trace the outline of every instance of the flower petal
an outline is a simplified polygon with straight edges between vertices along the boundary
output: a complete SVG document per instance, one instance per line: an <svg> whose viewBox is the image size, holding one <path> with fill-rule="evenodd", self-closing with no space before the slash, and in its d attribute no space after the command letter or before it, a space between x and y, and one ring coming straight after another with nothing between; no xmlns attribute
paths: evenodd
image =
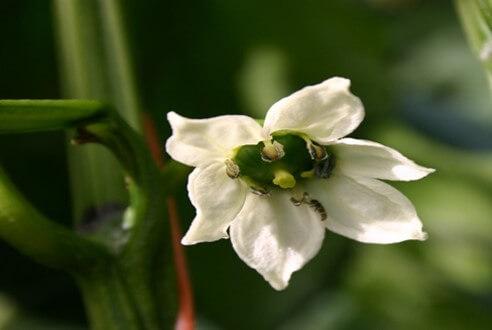
<svg viewBox="0 0 492 330"><path fill-rule="evenodd" d="M371 141L346 138L338 141L334 144L330 146L334 150L336 158L336 168L348 176L359 176L390 180L398 180L407 181L420 179L436 170L420 166L397 151L381 144Z"/></svg>
<svg viewBox="0 0 492 330"><path fill-rule="evenodd" d="M426 240L426 235L422 230L422 224L416 213L415 209L409 200L401 193L389 185L378 180L365 178L351 178L338 174L334 174L327 180L313 180L306 182L306 188L311 196L321 202L328 215L325 224L328 229L339 234L361 242L387 244L411 239Z"/></svg>
<svg viewBox="0 0 492 330"><path fill-rule="evenodd" d="M208 242L217 240L223 238L228 238L227 230L230 224L240 210L244 203L248 187L242 181L229 178L225 172L225 165L221 163L214 163L205 168L197 168L190 174L188 182L188 190L190 199L197 211L196 216L186 234L182 240L182 244L186 245L190 245L202 242Z"/></svg>
<svg viewBox="0 0 492 330"><path fill-rule="evenodd" d="M263 139L261 127L255 120L247 116L235 115L219 116L206 119L190 119L179 115L174 112L170 112L166 115L172 128L173 133L166 143L166 150L171 157L180 162L194 167L203 166L215 161L222 161L231 156L232 150L236 147L247 144L256 144Z"/></svg>
<svg viewBox="0 0 492 330"><path fill-rule="evenodd" d="M324 235L325 230L317 214L304 204L296 208L290 201L290 194L286 191L274 191L270 197L249 194L243 208L231 225L230 231L232 244L241 259L249 266L255 269L277 290L282 290L287 286L292 273L298 270L319 251Z"/></svg>
<svg viewBox="0 0 492 330"><path fill-rule="evenodd" d="M335 77L313 86L309 86L302 89L289 96L282 99L273 105L269 110L266 116L264 124L264 134L270 134L277 131L286 130L300 132L307 134L310 138L325 145L350 133L360 124L364 116L364 110L361 101L349 91L350 81L346 79Z"/></svg>

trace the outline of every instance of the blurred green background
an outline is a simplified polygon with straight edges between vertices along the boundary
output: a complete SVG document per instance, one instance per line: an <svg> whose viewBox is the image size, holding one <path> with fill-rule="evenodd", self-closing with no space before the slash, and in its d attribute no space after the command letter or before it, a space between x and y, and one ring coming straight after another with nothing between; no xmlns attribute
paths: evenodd
<svg viewBox="0 0 492 330"><path fill-rule="evenodd" d="M422 165L437 168L436 173L421 181L395 185L413 201L429 235L427 242L409 242L386 246L361 244L327 232L321 252L300 271L294 274L289 287L283 292L274 291L254 270L250 269L236 256L227 240L186 248L195 294L199 329L489 329L492 322L492 127L492 102L484 73L469 49L451 1L383 0L229 1L225 0L187 1L124 1L124 10L139 87L145 107L155 119L163 144L170 132L164 114L172 110L186 116L198 118L229 113L242 113L260 118L276 100L306 85L317 83L331 76L342 76L352 79L352 91L361 98L366 108L366 119L353 136L374 140L396 148ZM59 98L61 90L51 3L47 1L1 0L0 5L0 99ZM39 266L0 241L0 329L85 329L86 325L81 299L73 282L68 275ZM0 136L0 162L17 185L40 210L63 223L70 223L70 199L64 133ZM195 214L183 189L179 197L182 226L185 231Z"/></svg>

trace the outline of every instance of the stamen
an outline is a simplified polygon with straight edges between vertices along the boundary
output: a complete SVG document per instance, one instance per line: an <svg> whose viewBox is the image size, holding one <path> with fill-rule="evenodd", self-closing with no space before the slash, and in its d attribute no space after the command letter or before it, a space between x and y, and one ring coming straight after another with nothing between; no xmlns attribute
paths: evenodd
<svg viewBox="0 0 492 330"><path fill-rule="evenodd" d="M321 221L323 221L327 218L327 214L322 204L318 200L314 199L309 199L308 202L306 202L314 211L318 213L321 219Z"/></svg>
<svg viewBox="0 0 492 330"><path fill-rule="evenodd" d="M272 162L280 159L284 157L285 156L284 147L280 142L267 140L263 142L264 146L261 150L261 157L263 161L268 162Z"/></svg>
<svg viewBox="0 0 492 330"><path fill-rule="evenodd" d="M298 193L294 194L291 198L290 200L296 207L300 206L304 204L307 205L316 212L320 216L320 220L323 221L327 218L327 214L325 209L322 204L318 200L314 199L311 199L308 193L304 192L302 195Z"/></svg>
<svg viewBox="0 0 492 330"><path fill-rule="evenodd" d="M254 194L261 196L270 196L271 194L271 190L263 187L255 186L250 186L250 191Z"/></svg>
<svg viewBox="0 0 492 330"><path fill-rule="evenodd" d="M314 169L310 169L312 170L302 172L300 173L300 177L303 178L307 179L312 178L316 177L315 176L315 171Z"/></svg>
<svg viewBox="0 0 492 330"><path fill-rule="evenodd" d="M293 195L290 200L294 205L295 206L299 206L303 204L304 200L304 195L298 193L298 194Z"/></svg>
<svg viewBox="0 0 492 330"><path fill-rule="evenodd" d="M307 145L309 153L312 159L316 161L321 161L325 160L328 156L326 149L322 146L320 146L311 141L307 144Z"/></svg>
<svg viewBox="0 0 492 330"><path fill-rule="evenodd" d="M318 162L315 163L314 170L316 177L326 179L330 177L331 173L335 166L335 159L334 157L331 153L325 160Z"/></svg>
<svg viewBox="0 0 492 330"><path fill-rule="evenodd" d="M239 177L240 173L240 169L238 165L236 164L234 160L230 159L228 159L225 161L226 169L226 173L231 179L235 179Z"/></svg>

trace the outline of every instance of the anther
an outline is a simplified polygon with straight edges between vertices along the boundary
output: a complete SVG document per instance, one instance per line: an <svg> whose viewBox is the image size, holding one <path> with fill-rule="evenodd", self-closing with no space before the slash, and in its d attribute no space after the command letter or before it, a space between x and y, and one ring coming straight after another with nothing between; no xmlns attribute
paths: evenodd
<svg viewBox="0 0 492 330"><path fill-rule="evenodd" d="M271 190L263 187L255 186L250 186L250 190L253 194L261 196L270 196L271 194Z"/></svg>
<svg viewBox="0 0 492 330"><path fill-rule="evenodd" d="M315 163L314 168L315 173L316 177L326 179L330 177L333 169L334 169L335 165L335 158L334 156L330 154L325 160L318 162Z"/></svg>
<svg viewBox="0 0 492 330"><path fill-rule="evenodd" d="M311 141L307 144L308 149L311 159L315 160L316 161L322 161L328 158L328 155L326 151L325 147L318 145Z"/></svg>
<svg viewBox="0 0 492 330"><path fill-rule="evenodd" d="M320 216L320 220L322 221L326 220L327 216L326 210L325 209L322 204L318 200L314 199L310 199L305 203L307 204Z"/></svg>
<svg viewBox="0 0 492 330"><path fill-rule="evenodd" d="M280 159L284 157L285 156L284 147L280 142L267 140L263 142L264 146L261 150L261 159L266 162L272 162Z"/></svg>
<svg viewBox="0 0 492 330"><path fill-rule="evenodd" d="M308 206L313 210L320 216L320 220L322 221L326 220L327 216L326 210L323 206L319 201L315 199L311 199L308 193L306 192L305 191L303 195L297 194L291 197L291 202L297 207L303 205L303 204Z"/></svg>
<svg viewBox="0 0 492 330"><path fill-rule="evenodd" d="M296 194L290 198L291 202L295 205L293 206L298 206L302 205L305 201L307 196L307 193L303 193L305 194Z"/></svg>
<svg viewBox="0 0 492 330"><path fill-rule="evenodd" d="M226 169L226 173L231 179L235 179L239 177L240 173L240 169L238 165L232 159L228 159L225 161Z"/></svg>

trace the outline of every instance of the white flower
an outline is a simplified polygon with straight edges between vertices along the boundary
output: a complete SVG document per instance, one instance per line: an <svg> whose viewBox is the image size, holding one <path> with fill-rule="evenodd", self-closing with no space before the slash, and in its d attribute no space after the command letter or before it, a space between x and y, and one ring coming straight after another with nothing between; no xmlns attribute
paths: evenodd
<svg viewBox="0 0 492 330"><path fill-rule="evenodd" d="M230 237L234 249L245 263L259 272L275 289L280 290L287 286L292 273L298 270L319 251L324 235L325 228L342 235L366 243L393 243L411 239L424 240L426 236L414 207L404 195L378 179L407 181L421 179L434 170L419 166L395 150L371 141L342 138L354 130L365 116L361 101L349 91L350 81L342 78L331 78L317 85L307 87L275 103L268 111L263 126L250 117L237 115L223 116L206 119L187 119L173 112L167 114L173 133L166 143L166 150L175 160L197 168L189 175L188 186L189 198L198 212L181 243L188 245Z"/></svg>

